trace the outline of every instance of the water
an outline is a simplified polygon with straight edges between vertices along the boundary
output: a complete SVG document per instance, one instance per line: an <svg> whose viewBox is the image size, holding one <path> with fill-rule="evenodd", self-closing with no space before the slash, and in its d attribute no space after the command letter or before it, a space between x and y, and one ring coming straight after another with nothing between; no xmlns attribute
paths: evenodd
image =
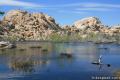
<svg viewBox="0 0 120 80"><path fill-rule="evenodd" d="M119 78L120 74L120 63L119 58L120 60L120 45L112 44L102 44L84 43L59 43L41 42L20 42L22 43L17 43L18 48L14 49L0 50L0 80L95 80L94 78L106 77L110 77L111 78L107 80L109 80L116 77L116 80ZM102 57L101 60L102 65L91 64L94 62L98 60L100 56ZM72 57L65 57L67 56L61 57L60 54L63 53L63 52L72 54ZM32 46L42 46L42 48L29 48ZM47 51L43 51L43 49L47 49ZM109 64L110 66L107 65Z"/></svg>

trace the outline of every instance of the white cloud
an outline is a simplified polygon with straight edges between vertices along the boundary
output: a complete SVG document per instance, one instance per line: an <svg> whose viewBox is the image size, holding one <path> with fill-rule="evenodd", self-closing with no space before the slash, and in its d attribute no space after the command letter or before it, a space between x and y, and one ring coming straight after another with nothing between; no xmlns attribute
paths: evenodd
<svg viewBox="0 0 120 80"><path fill-rule="evenodd" d="M42 7L42 5L35 4L28 2L19 1L13 0L0 0L0 5L3 5L14 6L27 7Z"/></svg>
<svg viewBox="0 0 120 80"><path fill-rule="evenodd" d="M82 3L81 6L86 7L94 7L107 8L120 8L120 4L112 4L100 3Z"/></svg>
<svg viewBox="0 0 120 80"><path fill-rule="evenodd" d="M68 4L64 4L58 5L54 5L54 7L88 7L86 8L95 7L100 7L113 8L120 8L120 4L112 4L102 3L88 2L82 2L80 3L74 3L70 4L72 3Z"/></svg>
<svg viewBox="0 0 120 80"><path fill-rule="evenodd" d="M74 3L70 4L72 3L68 4L64 4L51 6L51 8L59 8L57 9L63 8L67 8L65 9L70 8L72 9L70 10L84 11L111 11L120 9L120 4L114 4L102 3L88 2L83 2L81 3Z"/></svg>
<svg viewBox="0 0 120 80"><path fill-rule="evenodd" d="M86 14L88 12L82 11L75 11L63 10L59 10L56 12L61 13L69 13L82 14Z"/></svg>
<svg viewBox="0 0 120 80"><path fill-rule="evenodd" d="M111 11L111 9L107 8L78 8L75 10L80 11Z"/></svg>

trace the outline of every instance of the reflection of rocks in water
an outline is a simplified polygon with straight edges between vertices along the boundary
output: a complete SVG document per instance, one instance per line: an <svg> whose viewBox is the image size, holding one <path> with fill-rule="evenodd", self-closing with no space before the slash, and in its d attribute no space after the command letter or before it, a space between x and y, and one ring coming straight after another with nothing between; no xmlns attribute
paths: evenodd
<svg viewBox="0 0 120 80"><path fill-rule="evenodd" d="M35 68L35 66L44 66L44 67L49 63L48 59L43 59L42 55L40 54L42 53L33 53L35 54L27 53L25 52L24 54L24 51L22 55L22 53L20 54L16 54L10 55L9 60L9 66L12 70L16 71L27 72L31 72L36 71Z"/></svg>
<svg viewBox="0 0 120 80"><path fill-rule="evenodd" d="M32 72L35 71L35 66L39 65L40 66L46 66L46 64L50 63L46 60L36 61L24 61L24 60L20 62L18 61L19 62L16 61L9 63L9 67L14 71L28 72Z"/></svg>
<svg viewBox="0 0 120 80"><path fill-rule="evenodd" d="M30 62L15 62L17 61L10 63L10 65L9 65L13 71L17 71L30 72L34 71L34 67L33 62L29 61Z"/></svg>

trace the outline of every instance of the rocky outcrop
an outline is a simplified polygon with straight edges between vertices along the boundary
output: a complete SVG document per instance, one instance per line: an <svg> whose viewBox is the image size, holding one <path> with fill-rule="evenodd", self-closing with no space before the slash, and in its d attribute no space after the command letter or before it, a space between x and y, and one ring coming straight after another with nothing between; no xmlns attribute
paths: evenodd
<svg viewBox="0 0 120 80"><path fill-rule="evenodd" d="M85 30L99 30L102 24L100 20L98 18L94 17L87 17L89 18L84 18L75 22L74 25L75 27L79 29L84 31Z"/></svg>
<svg viewBox="0 0 120 80"><path fill-rule="evenodd" d="M114 26L110 28L110 32L112 33L116 33L116 34L120 33L120 26L118 25L119 26Z"/></svg>
<svg viewBox="0 0 120 80"><path fill-rule="evenodd" d="M32 28L39 28L44 30L49 29L55 29L56 30L60 28L58 25L59 24L56 24L54 19L51 17L45 14L41 13L35 13L31 14L33 13L29 13L26 11L16 10L12 10L10 11L5 15L4 20L5 21L6 21L15 25L15 29L20 29L21 27Z"/></svg>
<svg viewBox="0 0 120 80"><path fill-rule="evenodd" d="M12 10L8 12L5 16L3 20L3 22L7 24L8 25L12 25L14 28L11 29L9 34L14 35L16 35L20 37L24 37L26 39L35 39L33 40L39 39L37 38L43 35L46 35L47 36L55 30L59 30L61 29L58 24L56 24L55 20L51 17L45 14L41 13L29 13L26 11L16 10Z"/></svg>
<svg viewBox="0 0 120 80"><path fill-rule="evenodd" d="M116 26L110 27L102 24L102 22L98 19L100 18L94 17L87 17L89 18L84 18L75 22L74 25L74 26L80 30L86 32L84 33L89 33L93 32L94 33L99 33L97 32L107 34L109 35L112 35L120 33L120 26Z"/></svg>

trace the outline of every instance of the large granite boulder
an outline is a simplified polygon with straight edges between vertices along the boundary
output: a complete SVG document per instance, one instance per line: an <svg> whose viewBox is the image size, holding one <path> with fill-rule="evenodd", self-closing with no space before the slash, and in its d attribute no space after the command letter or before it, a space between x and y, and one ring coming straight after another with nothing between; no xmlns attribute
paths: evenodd
<svg viewBox="0 0 120 80"><path fill-rule="evenodd" d="M98 18L94 17L87 17L89 18L84 18L75 22L74 25L76 28L83 30L91 29L92 30L99 30L100 26L102 25L100 20Z"/></svg>

